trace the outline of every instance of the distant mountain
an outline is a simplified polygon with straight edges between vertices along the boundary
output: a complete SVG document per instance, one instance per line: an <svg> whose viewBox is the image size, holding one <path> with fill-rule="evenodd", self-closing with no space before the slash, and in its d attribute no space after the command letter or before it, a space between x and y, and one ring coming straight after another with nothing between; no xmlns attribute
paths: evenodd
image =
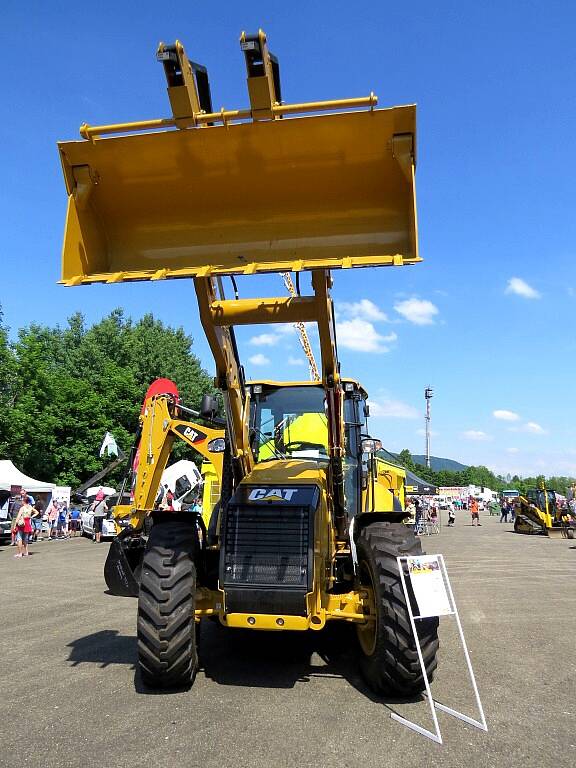
<svg viewBox="0 0 576 768"><path fill-rule="evenodd" d="M468 466L451 459L430 456L431 468L434 471L440 471L444 470L458 472L466 470ZM426 467L426 459L425 455L411 455L414 462L415 463Z"/></svg>

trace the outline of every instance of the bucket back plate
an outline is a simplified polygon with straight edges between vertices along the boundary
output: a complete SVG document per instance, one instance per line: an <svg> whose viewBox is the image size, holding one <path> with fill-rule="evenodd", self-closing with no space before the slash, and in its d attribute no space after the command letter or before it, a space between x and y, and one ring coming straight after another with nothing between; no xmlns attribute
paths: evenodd
<svg viewBox="0 0 576 768"><path fill-rule="evenodd" d="M413 162L415 147L415 106L405 106L388 109L323 115L121 136L59 143L69 199L63 253L62 282L73 285L85 282L149 279L307 269L403 264L418 261Z"/></svg>

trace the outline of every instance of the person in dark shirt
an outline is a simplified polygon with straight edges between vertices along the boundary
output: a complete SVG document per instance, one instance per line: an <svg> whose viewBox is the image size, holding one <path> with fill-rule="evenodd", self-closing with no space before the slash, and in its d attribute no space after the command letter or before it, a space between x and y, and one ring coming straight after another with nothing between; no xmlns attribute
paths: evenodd
<svg viewBox="0 0 576 768"><path fill-rule="evenodd" d="M69 526L70 532L70 536L73 537L80 535L80 510L76 507L71 509L70 514L70 521Z"/></svg>
<svg viewBox="0 0 576 768"><path fill-rule="evenodd" d="M34 530L32 536L32 541L35 542L39 540L42 541L42 525L44 510L44 505L41 500L37 500L33 506L33 512L32 519Z"/></svg>

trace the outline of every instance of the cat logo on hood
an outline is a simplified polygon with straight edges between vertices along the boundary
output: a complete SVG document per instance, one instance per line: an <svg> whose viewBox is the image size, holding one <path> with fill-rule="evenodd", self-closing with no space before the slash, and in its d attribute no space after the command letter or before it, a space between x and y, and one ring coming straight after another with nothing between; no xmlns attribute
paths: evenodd
<svg viewBox="0 0 576 768"><path fill-rule="evenodd" d="M297 493L298 488L254 488L250 493L248 499L254 501L279 501L277 502L291 501L294 494Z"/></svg>

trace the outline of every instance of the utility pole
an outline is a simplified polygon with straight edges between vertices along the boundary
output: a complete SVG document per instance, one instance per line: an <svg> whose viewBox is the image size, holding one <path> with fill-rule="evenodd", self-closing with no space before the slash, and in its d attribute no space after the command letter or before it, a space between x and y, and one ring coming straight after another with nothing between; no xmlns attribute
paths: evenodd
<svg viewBox="0 0 576 768"><path fill-rule="evenodd" d="M426 403L425 425L426 445L426 465L429 469L431 465L430 460L430 423L431 419L430 410L430 401L434 395L432 387L427 387L424 392Z"/></svg>

